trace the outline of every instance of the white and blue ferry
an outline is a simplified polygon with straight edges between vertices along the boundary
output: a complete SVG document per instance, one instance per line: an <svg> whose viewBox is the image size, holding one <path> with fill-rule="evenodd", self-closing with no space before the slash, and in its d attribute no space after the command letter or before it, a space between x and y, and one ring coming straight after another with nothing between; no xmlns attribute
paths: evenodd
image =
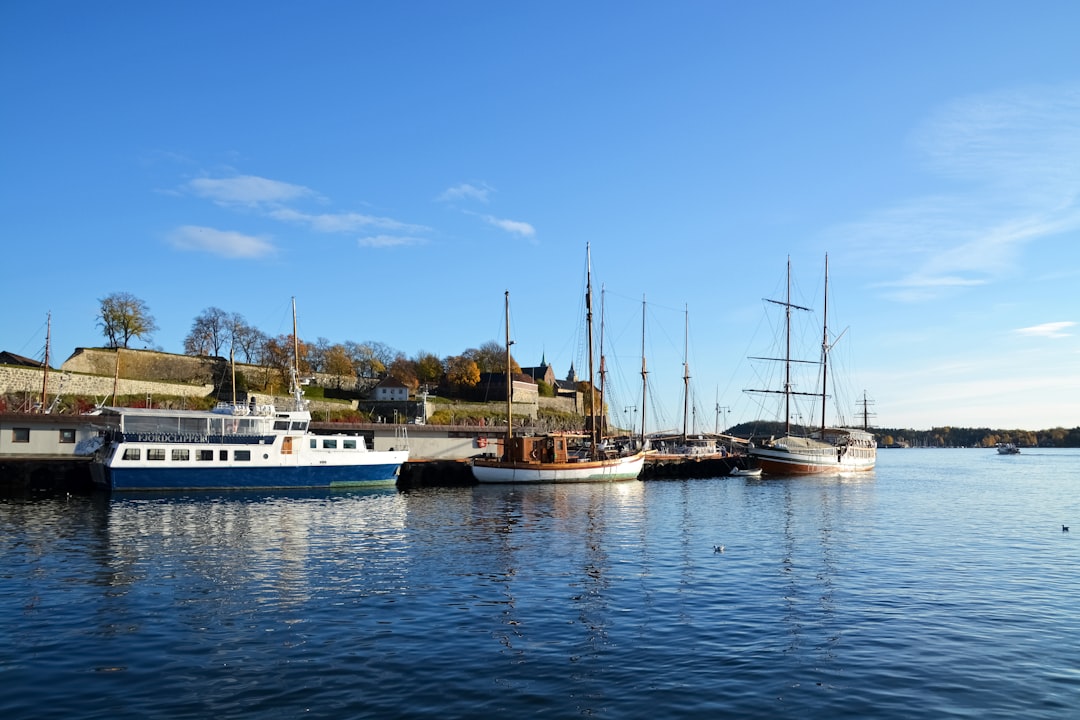
<svg viewBox="0 0 1080 720"><path fill-rule="evenodd" d="M288 489L362 487L394 484L408 455L407 439L403 438L403 447L382 451L369 450L362 435L323 435L310 432L311 415L301 394L297 391L293 409L280 410L274 405L260 405L253 399L248 403L222 403L208 411L106 407L97 411L103 418L110 418L110 428L81 452L94 455L91 471L96 484L115 491L198 489Z"/></svg>

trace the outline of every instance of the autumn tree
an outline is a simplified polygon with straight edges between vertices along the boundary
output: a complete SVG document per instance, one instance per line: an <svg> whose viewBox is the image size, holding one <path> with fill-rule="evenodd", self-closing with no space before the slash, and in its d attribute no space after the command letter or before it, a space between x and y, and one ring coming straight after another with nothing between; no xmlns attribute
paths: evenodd
<svg viewBox="0 0 1080 720"><path fill-rule="evenodd" d="M108 347L117 348L122 347L127 348L131 338L138 337L148 342L152 340L152 335L158 328L144 301L127 292L117 292L100 299L98 322L108 342Z"/></svg>
<svg viewBox="0 0 1080 720"><path fill-rule="evenodd" d="M281 382L282 387L287 388L291 386L292 371L294 366L294 344L292 335L288 334L267 340L265 347L264 365L270 370L276 374L276 379ZM302 374L310 372L310 366L306 360L307 347L300 341L296 346L297 363L299 366L298 371Z"/></svg>
<svg viewBox="0 0 1080 720"><path fill-rule="evenodd" d="M423 384L436 385L442 380L444 373L442 362L438 357L431 353L421 351L415 356L414 361L415 368L418 381Z"/></svg>
<svg viewBox="0 0 1080 720"><path fill-rule="evenodd" d="M445 362L446 371L445 375L447 382L458 388L472 388L479 384L480 371L475 360L462 355L448 357Z"/></svg>
<svg viewBox="0 0 1080 720"><path fill-rule="evenodd" d="M350 341L344 343L344 347L352 362L358 376L366 378L375 378L383 376L386 372L388 364L392 362L397 353L391 351L388 356L389 347L381 343L368 342L360 343Z"/></svg>
<svg viewBox="0 0 1080 720"><path fill-rule="evenodd" d="M419 385L415 363L403 354L399 354L390 364L387 371L389 376L397 380L414 392L418 389Z"/></svg>
<svg viewBox="0 0 1080 720"><path fill-rule="evenodd" d="M506 347L494 341L489 341L477 348L471 348L464 351L463 356L475 362L480 372L506 372ZM521 368L511 354L510 360L511 372L520 374Z"/></svg>
<svg viewBox="0 0 1080 720"><path fill-rule="evenodd" d="M324 367L323 372L332 375L337 376L338 387L342 387L343 379L347 378L351 380L355 379L356 373L352 362L343 344L335 344L326 349L324 356Z"/></svg>

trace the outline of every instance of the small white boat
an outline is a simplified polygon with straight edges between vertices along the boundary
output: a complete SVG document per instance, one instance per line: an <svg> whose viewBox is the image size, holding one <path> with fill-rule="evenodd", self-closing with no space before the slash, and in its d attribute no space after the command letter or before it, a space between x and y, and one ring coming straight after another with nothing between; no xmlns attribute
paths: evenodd
<svg viewBox="0 0 1080 720"><path fill-rule="evenodd" d="M729 475L734 476L759 477L762 473L761 468L735 468L730 471Z"/></svg>
<svg viewBox="0 0 1080 720"><path fill-rule="evenodd" d="M997 443L997 453L1004 455L1011 455L1020 454L1020 450L1014 443Z"/></svg>

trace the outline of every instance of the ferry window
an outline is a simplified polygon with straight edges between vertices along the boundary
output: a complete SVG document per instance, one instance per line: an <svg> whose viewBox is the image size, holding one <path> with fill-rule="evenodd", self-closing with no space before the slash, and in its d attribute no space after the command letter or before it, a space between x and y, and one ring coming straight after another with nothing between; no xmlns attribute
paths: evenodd
<svg viewBox="0 0 1080 720"><path fill-rule="evenodd" d="M13 428L12 433L12 442L17 443L29 443L30 429L28 428Z"/></svg>
<svg viewBox="0 0 1080 720"><path fill-rule="evenodd" d="M227 461L228 459L228 451L226 450L220 450L219 453L219 459L222 461Z"/></svg>
<svg viewBox="0 0 1080 720"><path fill-rule="evenodd" d="M176 449L174 448L171 454L172 460L175 461L185 462L190 459L189 450L187 449Z"/></svg>
<svg viewBox="0 0 1080 720"><path fill-rule="evenodd" d="M310 448L314 449L317 448L317 440L313 438L310 441Z"/></svg>
<svg viewBox="0 0 1080 720"><path fill-rule="evenodd" d="M123 460L140 460L141 456L141 452L139 448L126 448L123 454Z"/></svg>
<svg viewBox="0 0 1080 720"><path fill-rule="evenodd" d="M147 459L151 461L164 461L166 458L166 453L164 448L149 448L147 452Z"/></svg>
<svg viewBox="0 0 1080 720"><path fill-rule="evenodd" d="M75 429L59 429L59 443L75 443Z"/></svg>
<svg viewBox="0 0 1080 720"><path fill-rule="evenodd" d="M358 447L355 439L344 439L343 442L343 448L346 449L354 450Z"/></svg>
<svg viewBox="0 0 1080 720"><path fill-rule="evenodd" d="M235 450L234 453L234 460L239 461L250 461L251 457L251 450Z"/></svg>
<svg viewBox="0 0 1080 720"><path fill-rule="evenodd" d="M276 420L274 423L274 430L289 430L289 422L285 420Z"/></svg>
<svg viewBox="0 0 1080 720"><path fill-rule="evenodd" d="M199 449L197 456L197 460L202 461L213 461L214 457L214 452L210 449Z"/></svg>
<svg viewBox="0 0 1080 720"><path fill-rule="evenodd" d="M295 421L291 423L291 429L294 431L304 432L307 428L307 423L303 421Z"/></svg>
<svg viewBox="0 0 1080 720"><path fill-rule="evenodd" d="M323 439L323 449L337 449L337 439Z"/></svg>

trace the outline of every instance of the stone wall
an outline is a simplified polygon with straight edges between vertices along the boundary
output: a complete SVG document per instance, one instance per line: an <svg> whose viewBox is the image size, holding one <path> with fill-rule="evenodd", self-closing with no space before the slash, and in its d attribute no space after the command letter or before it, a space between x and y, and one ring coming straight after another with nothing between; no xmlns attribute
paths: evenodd
<svg viewBox="0 0 1080 720"><path fill-rule="evenodd" d="M114 383L113 376L86 375L53 370L49 373L47 393L51 396L58 394L69 395L78 395L103 398L112 394ZM119 395L146 395L194 397L205 397L213 392L213 384L172 383L137 380L121 378L118 383ZM43 375L40 369L0 366L0 394L26 393L40 395L42 388Z"/></svg>

